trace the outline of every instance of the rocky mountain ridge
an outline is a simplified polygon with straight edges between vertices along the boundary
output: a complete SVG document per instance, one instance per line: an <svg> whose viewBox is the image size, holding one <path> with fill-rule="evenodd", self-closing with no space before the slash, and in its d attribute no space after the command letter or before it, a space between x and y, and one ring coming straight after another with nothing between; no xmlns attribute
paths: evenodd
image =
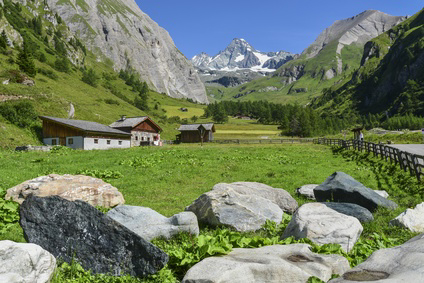
<svg viewBox="0 0 424 283"><path fill-rule="evenodd" d="M76 0L61 1L55 0L36 0L32 1L20 0L14 0L29 7L33 6L33 13L37 13L37 8L42 6L45 11L51 11L58 14L66 23L72 33L81 38L86 47L98 56L97 60L105 62L112 61L115 70L132 68L141 75L141 79L146 81L152 89L175 98L188 98L200 103L208 103L205 88L193 66L176 47L168 32L162 28L147 15L141 11L134 0L106 0L102 1L96 0L86 0L82 1Z"/></svg>
<svg viewBox="0 0 424 283"><path fill-rule="evenodd" d="M200 69L205 70L235 71L241 69L249 69L256 72L271 72L281 66L288 61L293 59L296 55L292 53L284 51L272 52L260 52L253 47L244 39L235 38L223 51L221 51L216 55L212 57L203 52L194 56L191 60L194 66Z"/></svg>

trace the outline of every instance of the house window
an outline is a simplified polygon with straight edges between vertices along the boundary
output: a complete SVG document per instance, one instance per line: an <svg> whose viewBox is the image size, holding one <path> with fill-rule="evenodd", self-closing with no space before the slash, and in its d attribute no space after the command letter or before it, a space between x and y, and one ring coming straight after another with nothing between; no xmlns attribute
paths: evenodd
<svg viewBox="0 0 424 283"><path fill-rule="evenodd" d="M107 144L110 145L111 141L109 140L107 140Z"/></svg>
<svg viewBox="0 0 424 283"><path fill-rule="evenodd" d="M122 141L119 141L119 145L122 145Z"/></svg>
<svg viewBox="0 0 424 283"><path fill-rule="evenodd" d="M73 138L69 138L68 140L68 144L71 145L73 145Z"/></svg>
<svg viewBox="0 0 424 283"><path fill-rule="evenodd" d="M138 141L138 136L135 136L135 140Z"/></svg>
<svg viewBox="0 0 424 283"><path fill-rule="evenodd" d="M98 144L98 139L94 139L94 144Z"/></svg>
<svg viewBox="0 0 424 283"><path fill-rule="evenodd" d="M57 140L56 139L52 139L51 142L52 145L57 145Z"/></svg>

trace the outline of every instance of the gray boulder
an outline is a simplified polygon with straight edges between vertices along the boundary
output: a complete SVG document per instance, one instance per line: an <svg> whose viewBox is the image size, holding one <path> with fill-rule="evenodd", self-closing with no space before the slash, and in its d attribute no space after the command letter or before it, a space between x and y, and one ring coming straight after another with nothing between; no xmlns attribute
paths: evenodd
<svg viewBox="0 0 424 283"><path fill-rule="evenodd" d="M413 232L423 233L424 231L424 202L419 204L413 209L407 209L397 217L394 219L390 221L390 225L399 226L408 229Z"/></svg>
<svg viewBox="0 0 424 283"><path fill-rule="evenodd" d="M306 244L293 244L289 245L276 245L253 249L235 249L228 255L217 257L210 257L203 260L192 267L186 274L182 283L269 283L273 282L286 283L305 283L310 276L315 276L324 281L330 280L332 274L341 274L349 269L349 263L344 257L337 255L327 255L317 254L310 251L310 246Z"/></svg>
<svg viewBox="0 0 424 283"><path fill-rule="evenodd" d="M6 240L4 241L0 241L0 282L15 283L42 283L49 282L52 276L56 266L56 260L54 256L37 245L28 243L17 243Z"/></svg>
<svg viewBox="0 0 424 283"><path fill-rule="evenodd" d="M162 237L169 238L181 232L187 232L194 235L199 235L199 229L196 215L191 212L182 212L173 216L168 218L149 208L145 207L121 205L108 212L107 215L113 219L126 227L141 237L150 242L153 238Z"/></svg>
<svg viewBox="0 0 424 283"><path fill-rule="evenodd" d="M158 248L102 213L89 204L79 200L72 202L56 196L42 198L31 195L20 206L20 223L23 229L25 238L28 242L34 243L39 245L57 257L69 263L74 259L81 264L84 269L88 269L95 273L110 273L114 275L128 274L141 277L155 273L163 267L168 261L168 256Z"/></svg>
<svg viewBox="0 0 424 283"><path fill-rule="evenodd" d="M297 194L305 197L312 200L315 200L314 189L319 185L315 184L306 184L308 185L304 185L296 189Z"/></svg>
<svg viewBox="0 0 424 283"><path fill-rule="evenodd" d="M301 206L294 214L290 222L284 232L282 238L293 236L297 239L303 238L307 238L320 245L333 243L338 244L346 251L349 252L359 238L363 230L362 226L357 218L340 213L332 209L321 203L308 203Z"/></svg>
<svg viewBox="0 0 424 283"><path fill-rule="evenodd" d="M225 183L220 183L214 186L212 190L202 195L186 208L187 211L191 211L195 213L199 221L207 223L213 226L223 225L232 227L239 231L252 231L260 229L263 224L269 219L280 224L284 212L292 213L297 209L298 204L289 193L282 189L273 188L264 184L252 182L237 182L229 184Z"/></svg>
<svg viewBox="0 0 424 283"><path fill-rule="evenodd" d="M356 218L361 222L370 222L374 220L372 213L367 209L361 206L355 204L349 203L344 203L324 202L326 203L321 203L332 209L340 213L347 215L352 216Z"/></svg>
<svg viewBox="0 0 424 283"><path fill-rule="evenodd" d="M357 204L364 207L373 212L379 207L384 207L390 209L395 209L398 205L392 201L386 199L357 181L353 178L345 173L341 172L335 172L322 183L314 189L314 194L317 201L322 202L330 201L335 202L344 202Z"/></svg>
<svg viewBox="0 0 424 283"><path fill-rule="evenodd" d="M342 277L329 281L332 283L358 283L362 282L389 283L396 283L400 282L411 283L420 283L424 282L424 233L399 246L392 248L377 250L364 262L343 274Z"/></svg>
<svg viewBox="0 0 424 283"><path fill-rule="evenodd" d="M374 192L387 199L389 196L389 194L384 190L374 190Z"/></svg>

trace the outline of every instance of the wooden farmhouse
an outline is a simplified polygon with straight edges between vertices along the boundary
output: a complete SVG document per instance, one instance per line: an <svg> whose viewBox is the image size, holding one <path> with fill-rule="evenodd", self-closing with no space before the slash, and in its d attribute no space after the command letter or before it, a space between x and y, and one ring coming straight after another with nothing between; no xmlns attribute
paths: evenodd
<svg viewBox="0 0 424 283"><path fill-rule="evenodd" d="M131 146L150 145L161 145L160 137L161 127L155 123L152 119L146 116L136 117L126 117L124 114L121 119L111 124L110 127L131 134Z"/></svg>
<svg viewBox="0 0 424 283"><path fill-rule="evenodd" d="M213 123L206 123L204 124L189 124L181 125L179 129L177 130L181 132L182 133L177 136L177 140L184 143L192 143L201 142L201 136L203 133L203 142L209 142L213 140L213 133L215 132L215 128Z"/></svg>
<svg viewBox="0 0 424 283"><path fill-rule="evenodd" d="M67 119L44 116L40 116L40 118L43 122L43 142L47 145L61 145L76 149L82 149L86 150L99 149L122 148L129 148L131 145L131 134L105 125L90 121Z"/></svg>

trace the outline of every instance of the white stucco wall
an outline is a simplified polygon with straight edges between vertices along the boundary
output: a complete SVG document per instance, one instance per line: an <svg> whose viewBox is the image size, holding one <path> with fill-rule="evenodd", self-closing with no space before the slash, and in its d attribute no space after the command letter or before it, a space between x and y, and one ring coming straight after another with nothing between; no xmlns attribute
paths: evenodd
<svg viewBox="0 0 424 283"><path fill-rule="evenodd" d="M56 144L54 145L59 145L59 138L44 138L43 141L44 144L47 145L52 145L52 140L56 140Z"/></svg>
<svg viewBox="0 0 424 283"><path fill-rule="evenodd" d="M99 149L122 148L129 148L131 145L131 141L129 140L116 139L96 138L92 138L86 137L84 139L84 149L86 150ZM95 144L94 142L95 139L97 139L99 143ZM107 144L107 140L110 140L110 144ZM123 141L121 145L119 145L119 141Z"/></svg>
<svg viewBox="0 0 424 283"><path fill-rule="evenodd" d="M158 133L154 133L138 131L133 131L131 132L132 136L131 138L132 142L132 146L140 146L140 142L145 142L149 141L151 142L155 141L155 137L157 136L157 141L159 145L160 139L160 134ZM137 140L136 138L137 136Z"/></svg>
<svg viewBox="0 0 424 283"><path fill-rule="evenodd" d="M67 146L74 149L83 149L84 147L84 138L81 136L73 136L71 137L66 137L66 146ZM72 137L73 141L73 144L70 144L69 142Z"/></svg>

